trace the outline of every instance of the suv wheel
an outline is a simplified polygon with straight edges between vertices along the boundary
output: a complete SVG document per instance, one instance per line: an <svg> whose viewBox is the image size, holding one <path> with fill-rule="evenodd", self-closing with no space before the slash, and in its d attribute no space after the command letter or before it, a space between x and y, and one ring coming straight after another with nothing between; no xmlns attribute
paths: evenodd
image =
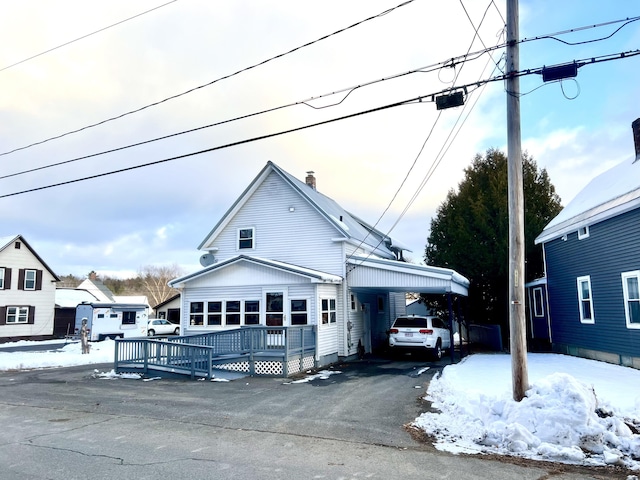
<svg viewBox="0 0 640 480"><path fill-rule="evenodd" d="M442 359L443 353L440 339L438 339L436 346L433 352L433 354L436 360L438 360Z"/></svg>

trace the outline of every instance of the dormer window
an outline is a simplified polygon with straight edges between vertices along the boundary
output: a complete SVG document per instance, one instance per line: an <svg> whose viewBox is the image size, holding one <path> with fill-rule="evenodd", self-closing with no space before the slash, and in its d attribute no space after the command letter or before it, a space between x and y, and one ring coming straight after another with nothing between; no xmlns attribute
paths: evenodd
<svg viewBox="0 0 640 480"><path fill-rule="evenodd" d="M589 227L587 226L582 226L578 231L578 239L581 240L589 237Z"/></svg>
<svg viewBox="0 0 640 480"><path fill-rule="evenodd" d="M243 249L253 249L255 244L255 227L250 227L248 228L244 228L238 229L238 249L242 250Z"/></svg>

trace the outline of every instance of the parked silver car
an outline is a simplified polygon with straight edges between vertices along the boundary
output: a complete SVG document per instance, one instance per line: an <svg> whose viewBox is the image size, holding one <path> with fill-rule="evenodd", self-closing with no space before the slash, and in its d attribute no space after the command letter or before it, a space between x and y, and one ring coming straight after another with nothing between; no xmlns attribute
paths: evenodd
<svg viewBox="0 0 640 480"><path fill-rule="evenodd" d="M411 349L415 350L424 349L432 353L435 358L441 359L443 351L451 347L450 332L446 322L437 316L419 316L409 315L396 318L389 332L389 345L392 350L407 350Z"/></svg>

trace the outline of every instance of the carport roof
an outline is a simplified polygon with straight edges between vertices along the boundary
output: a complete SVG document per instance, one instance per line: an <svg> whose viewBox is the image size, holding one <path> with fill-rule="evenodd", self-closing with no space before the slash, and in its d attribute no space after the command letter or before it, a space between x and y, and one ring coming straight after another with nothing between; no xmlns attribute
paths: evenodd
<svg viewBox="0 0 640 480"><path fill-rule="evenodd" d="M351 256L348 260L349 267L347 277L347 282L350 288L356 290L386 290L390 291L438 294L452 293L467 296L468 294L469 280L452 269L423 265L418 265L397 261L368 257Z"/></svg>

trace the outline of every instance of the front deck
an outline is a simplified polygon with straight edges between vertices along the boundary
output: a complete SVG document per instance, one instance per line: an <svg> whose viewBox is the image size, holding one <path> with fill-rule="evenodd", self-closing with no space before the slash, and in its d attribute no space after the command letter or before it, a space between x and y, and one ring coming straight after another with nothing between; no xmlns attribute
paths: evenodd
<svg viewBox="0 0 640 480"><path fill-rule="evenodd" d="M114 366L115 373L134 372L146 374L152 372L188 375L192 378L203 378L212 379L216 370L227 370L255 376L286 377L316 366L316 326L275 327L251 326L230 330L162 339L140 338L116 339Z"/></svg>

